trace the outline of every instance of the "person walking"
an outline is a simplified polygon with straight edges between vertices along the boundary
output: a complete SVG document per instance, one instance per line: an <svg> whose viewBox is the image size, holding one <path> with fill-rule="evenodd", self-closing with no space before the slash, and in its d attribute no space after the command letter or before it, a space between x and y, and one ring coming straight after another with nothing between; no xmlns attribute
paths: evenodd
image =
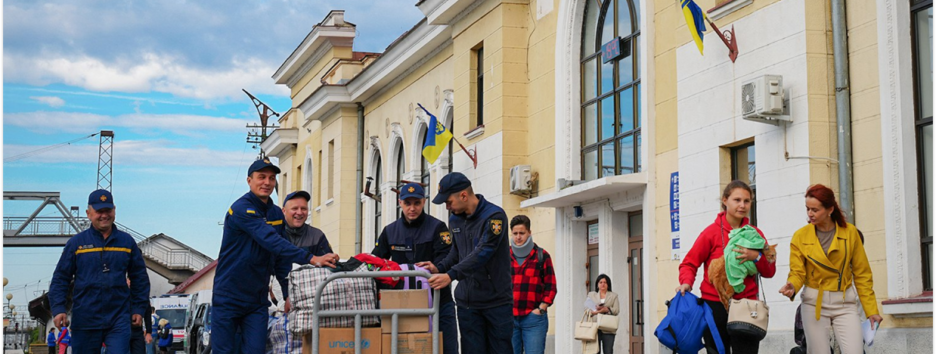
<svg viewBox="0 0 936 354"><path fill-rule="evenodd" d="M146 354L148 344L152 341L152 337L149 332L152 325L151 320L152 317L151 306L147 306L147 310L143 317L144 321L138 325L131 325L130 354ZM127 283L128 287L132 284L128 278Z"/></svg>
<svg viewBox="0 0 936 354"><path fill-rule="evenodd" d="M60 331L59 335L56 341L59 349L57 354L66 354L70 346L71 338L70 333L68 327L62 327Z"/></svg>
<svg viewBox="0 0 936 354"><path fill-rule="evenodd" d="M155 354L158 350L158 324L160 317L156 313L154 306L149 306L150 320L146 328L148 331L147 335L146 350L146 354Z"/></svg>
<svg viewBox="0 0 936 354"><path fill-rule="evenodd" d="M240 349L247 353L261 353L265 351L269 298L269 280L271 275L276 275L281 286L284 298L288 299L288 281L281 269L291 267L291 263L307 264L312 262L312 254L307 250L296 247L284 238L284 213L270 198L276 184L276 175L281 172L267 157L253 162L247 172L247 181L250 191L236 200L226 212L222 240L217 265L212 298L212 322L214 327L212 333L213 352L217 354L235 354L235 334L241 332Z"/></svg>
<svg viewBox="0 0 936 354"><path fill-rule="evenodd" d="M435 273L429 280L432 289L442 289L448 287L454 279L460 282L455 291L458 324L461 336L461 352L466 353L488 353L495 354L511 352L512 328L512 290L509 242L503 228L507 218L504 210L488 201L481 195L474 193L471 183L463 173L453 172L443 177L439 184L438 193L431 201L435 204L445 203L446 207L452 214L449 219L449 226L453 236L453 248L438 265L428 261L416 264Z"/></svg>
<svg viewBox="0 0 936 354"><path fill-rule="evenodd" d="M549 306L553 304L557 291L555 274L550 254L535 244L531 236L530 219L525 215L517 215L510 220L510 227L512 236L510 249L512 270L513 308L514 323L512 341L514 354L542 354L545 350L545 345L549 322L547 314Z"/></svg>
<svg viewBox="0 0 936 354"><path fill-rule="evenodd" d="M158 326L158 345L160 354L166 354L172 345L173 341L172 326L168 320L164 318L165 319L160 319Z"/></svg>
<svg viewBox="0 0 936 354"><path fill-rule="evenodd" d="M129 353L130 325L141 325L148 301L150 284L142 254L133 237L114 226L116 210L112 193L102 189L90 192L86 214L92 226L70 238L65 245L52 277L48 296L54 316L53 323L58 329L69 325L74 333L73 344L77 353L89 353L99 351L103 342L114 353ZM72 294L71 322L67 316L66 303L69 292ZM132 285L126 283L129 277ZM73 280L73 290L69 289Z"/></svg>
<svg viewBox="0 0 936 354"><path fill-rule="evenodd" d="M791 241L790 268L787 283L778 291L792 300L801 289L803 329L806 335L807 351L822 350L828 345L831 331L835 333L835 338L843 354L859 354L864 351L858 306L859 301L867 318L875 328L882 322L873 288L873 275L864 249L863 240L857 228L846 221L831 189L821 184L810 186L805 194L806 214L810 223L795 232Z"/></svg>
<svg viewBox="0 0 936 354"><path fill-rule="evenodd" d="M449 253L452 247L452 236L445 224L438 219L424 212L426 197L424 188L419 183L407 183L401 187L398 202L402 212L401 217L385 227L379 236L374 248L370 253L378 257L391 260L400 264L413 264L425 261L440 263ZM440 309L439 328L443 336L443 350L445 354L458 354L458 337L455 310L455 304L452 298L450 285L440 289Z"/></svg>
<svg viewBox="0 0 936 354"><path fill-rule="evenodd" d="M723 192L721 200L721 210L714 222L703 230L679 266L679 278L680 284L675 290L681 294L691 290L699 266L705 265L701 287L701 297L711 309L716 326L725 348L726 354L756 354L759 349L759 341L730 337L727 330L728 313L715 288L709 280L708 267L711 261L718 258L733 256L744 262L753 261L760 276L771 278L776 274L775 263L763 256L759 250L739 247L726 254L724 248L731 230L749 225L748 214L753 196L753 190L745 183L736 179L727 185ZM743 281L745 287L744 291L734 294L733 299L757 299L759 287L756 276L746 276ZM710 354L718 353L712 334L706 330L703 334L706 351ZM763 237L762 231L751 225Z"/></svg>
<svg viewBox="0 0 936 354"><path fill-rule="evenodd" d="M620 313L619 306L618 295L612 291L612 289L610 277L605 274L600 274L596 280L595 291L587 293L587 297L596 305L596 309L589 312L589 321L593 322L597 322L597 314L604 314L616 316ZM585 353L588 354L593 354L597 353L612 354L616 332L608 332L599 330L597 341L599 345L599 350L593 353Z"/></svg>
<svg viewBox="0 0 936 354"><path fill-rule="evenodd" d="M57 346L56 341L57 337L55 334L55 328L53 327L49 329L49 333L47 337L47 344L49 348L49 354L56 354L56 348Z"/></svg>

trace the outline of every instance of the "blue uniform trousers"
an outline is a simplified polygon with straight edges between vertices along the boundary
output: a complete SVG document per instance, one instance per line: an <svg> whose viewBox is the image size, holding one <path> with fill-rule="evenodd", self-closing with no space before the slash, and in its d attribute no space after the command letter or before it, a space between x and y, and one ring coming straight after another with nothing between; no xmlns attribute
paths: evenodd
<svg viewBox="0 0 936 354"><path fill-rule="evenodd" d="M443 354L458 354L458 329L456 321L455 306L455 301L450 301L440 305L440 313L439 328L443 335Z"/></svg>
<svg viewBox="0 0 936 354"><path fill-rule="evenodd" d="M266 348L268 313L268 308L264 306L255 304L240 304L236 301L220 301L216 296L211 315L212 321L211 346L214 354L237 354L237 332L241 332L240 339L240 352L247 353L264 353Z"/></svg>
<svg viewBox="0 0 936 354"><path fill-rule="evenodd" d="M101 353L103 344L107 346L108 352L113 353L129 353L130 334L130 322L129 319L122 324L113 326L109 329L87 330L71 329L71 340L72 350L74 354L94 354Z"/></svg>
<svg viewBox="0 0 936 354"><path fill-rule="evenodd" d="M507 304L487 309L477 309L462 307L457 308L458 321L461 334L461 348L463 353L512 354L512 341L513 327L512 304Z"/></svg>

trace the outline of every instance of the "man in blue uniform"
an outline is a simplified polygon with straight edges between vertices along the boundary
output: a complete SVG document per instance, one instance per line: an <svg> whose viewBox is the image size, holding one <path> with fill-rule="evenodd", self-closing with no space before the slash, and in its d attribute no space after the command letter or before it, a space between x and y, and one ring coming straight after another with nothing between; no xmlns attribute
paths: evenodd
<svg viewBox="0 0 936 354"><path fill-rule="evenodd" d="M416 183L410 183L401 187L398 202L402 211L402 217L385 227L379 236L377 243L371 253L376 256L383 258L388 258L395 262L403 264L414 264L418 262L428 261L441 264L441 261L450 253L452 242L452 236L445 224L436 218L426 214L423 210L426 200L425 192L422 186ZM455 305L452 299L450 287L446 286L440 290L440 330L443 334L443 349L445 354L458 354L457 326L455 318Z"/></svg>
<svg viewBox="0 0 936 354"><path fill-rule="evenodd" d="M104 189L91 192L86 212L92 227L75 235L66 244L53 275L49 291L50 305L55 316L53 322L59 329L69 325L73 335L71 343L76 353L86 353L99 352L103 343L113 353L128 353L132 325L143 325L142 317L148 305L148 296L150 285L142 253L131 236L115 227L115 207L112 194ZM73 280L71 322L67 317L66 299ZM126 285L128 277L131 281L131 286Z"/></svg>
<svg viewBox="0 0 936 354"><path fill-rule="evenodd" d="M307 192L300 190L287 195L283 203L283 211L285 215L286 223L284 231L287 240L294 245L311 253L312 257L311 264L319 266L325 266L334 268L339 259L338 255L334 253L326 236L321 230L305 223L309 214L308 203L311 199L311 195ZM279 262L277 266L278 278L286 277L293 267L287 262ZM289 312L290 304L286 297L283 312Z"/></svg>
<svg viewBox="0 0 936 354"><path fill-rule="evenodd" d="M417 263L437 273L428 280L433 289L446 288L454 279L460 282L455 291L458 321L461 335L461 347L463 353L512 353L512 334L513 330L511 264L508 237L505 231L507 218L503 209L489 202L480 194L475 194L467 177L455 171L443 177L432 203L439 204L445 203L448 210L452 212L448 223L454 238L454 245L450 253L437 266L430 262Z"/></svg>
<svg viewBox="0 0 936 354"><path fill-rule="evenodd" d="M263 353L265 348L268 312L269 279L283 262L306 264L311 262L312 256L310 252L293 246L283 237L284 213L270 198L276 184L276 176L281 170L264 157L252 163L248 171L247 182L251 190L234 202L225 215L223 236L214 283L212 303L212 351L218 354L233 354L236 348L235 335L241 333L241 352L246 353ZM288 281L276 272L285 297L288 298Z"/></svg>

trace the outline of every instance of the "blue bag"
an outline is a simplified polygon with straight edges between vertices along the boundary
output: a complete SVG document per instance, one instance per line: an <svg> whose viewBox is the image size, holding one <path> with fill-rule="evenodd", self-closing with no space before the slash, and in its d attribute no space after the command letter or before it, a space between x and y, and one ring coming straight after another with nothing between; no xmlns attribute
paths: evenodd
<svg viewBox="0 0 936 354"><path fill-rule="evenodd" d="M653 333L663 345L673 350L676 354L690 353L695 354L704 348L702 341L704 331L707 327L712 334L719 353L724 354L725 350L719 333L714 321L711 308L702 300L688 291L682 296L677 292L674 298L667 302L668 309L667 314Z"/></svg>

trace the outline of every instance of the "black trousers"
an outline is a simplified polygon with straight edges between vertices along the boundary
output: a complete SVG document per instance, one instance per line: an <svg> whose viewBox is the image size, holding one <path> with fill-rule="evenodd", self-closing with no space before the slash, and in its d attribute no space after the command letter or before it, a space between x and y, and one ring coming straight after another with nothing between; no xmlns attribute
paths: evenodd
<svg viewBox="0 0 936 354"><path fill-rule="evenodd" d="M616 334L608 333L602 333L599 329L598 334L598 339L600 346L600 353L607 354L613 354L613 348Z"/></svg>
<svg viewBox="0 0 936 354"><path fill-rule="evenodd" d="M738 354L757 354L759 349L759 341L744 340L740 338L733 339L728 335L727 330L728 313L723 304L719 301L704 300L712 310L713 318L725 348L725 353L729 354L733 353ZM718 354L717 348L714 342L714 338L707 328L703 334L703 338L706 350L708 354Z"/></svg>

